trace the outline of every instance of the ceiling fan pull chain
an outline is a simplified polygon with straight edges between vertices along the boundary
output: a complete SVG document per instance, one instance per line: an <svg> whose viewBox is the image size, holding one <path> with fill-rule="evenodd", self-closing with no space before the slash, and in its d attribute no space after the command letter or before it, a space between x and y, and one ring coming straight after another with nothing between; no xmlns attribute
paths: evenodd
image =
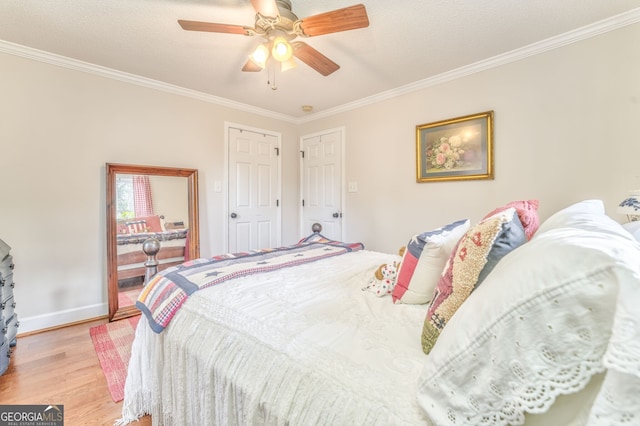
<svg viewBox="0 0 640 426"><path fill-rule="evenodd" d="M270 86L273 91L277 90L276 80L275 75L275 65L274 67L273 61L269 61L267 72L268 74L268 80L267 82Z"/></svg>
<svg viewBox="0 0 640 426"><path fill-rule="evenodd" d="M271 83L271 66L269 62L267 65L267 83L270 87Z"/></svg>

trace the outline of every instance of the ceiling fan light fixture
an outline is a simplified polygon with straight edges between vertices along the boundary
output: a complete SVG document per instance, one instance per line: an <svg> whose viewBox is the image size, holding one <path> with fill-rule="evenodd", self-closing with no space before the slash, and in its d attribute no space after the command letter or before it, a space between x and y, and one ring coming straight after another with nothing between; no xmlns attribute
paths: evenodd
<svg viewBox="0 0 640 426"><path fill-rule="evenodd" d="M260 44L249 57L254 63L264 69L266 66L267 61L269 57L269 50L266 44Z"/></svg>
<svg viewBox="0 0 640 426"><path fill-rule="evenodd" d="M297 64L293 57L292 57L287 60L282 62L281 63L281 72L287 71L288 70L293 69L297 67Z"/></svg>
<svg viewBox="0 0 640 426"><path fill-rule="evenodd" d="M291 0L250 0L256 13L254 27L243 25L183 20L177 20L183 30L233 34L263 37L266 42L257 47L245 62L242 68L242 72L257 72L267 68L271 59L280 62L282 70L291 69L296 62L288 62L294 55L295 47L295 57L322 75L327 76L338 70L340 66L312 47L301 41L294 41L298 37L312 37L369 27L369 21L365 6L360 4L333 10L299 19L291 7ZM275 63L269 66L270 71L275 70Z"/></svg>
<svg viewBox="0 0 640 426"><path fill-rule="evenodd" d="M273 41L273 45L271 53L274 59L280 62L286 62L292 57L293 53L293 49L285 37L281 36L276 36Z"/></svg>

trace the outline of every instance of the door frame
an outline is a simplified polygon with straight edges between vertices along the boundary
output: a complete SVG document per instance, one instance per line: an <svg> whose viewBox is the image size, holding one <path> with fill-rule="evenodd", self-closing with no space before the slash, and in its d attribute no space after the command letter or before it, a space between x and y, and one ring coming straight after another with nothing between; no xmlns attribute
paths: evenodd
<svg viewBox="0 0 640 426"><path fill-rule="evenodd" d="M346 235L346 227L344 226L347 217L346 200L346 185L345 181L346 177L346 166L345 168L346 158L345 154L346 148L346 130L345 126L340 126L301 136L299 140L299 148L300 152L299 159L299 198L298 202L299 212L299 238L307 237L309 234L304 231L304 215L302 203L304 195L304 167L302 155L303 149L303 143L305 139L324 135L336 132L340 132L341 157L340 174L341 182L340 195L341 211L342 215L341 222L341 241L345 241Z"/></svg>
<svg viewBox="0 0 640 426"><path fill-rule="evenodd" d="M277 172L278 174L276 186L276 196L279 201L279 207L277 210L277 236L277 246L282 245L282 211L283 207L282 202L282 137L281 133L226 121L224 123L224 157L223 182L223 253L227 253L229 246L229 201L229 146L230 142L229 137L229 129L233 128L276 137L279 154L277 157Z"/></svg>

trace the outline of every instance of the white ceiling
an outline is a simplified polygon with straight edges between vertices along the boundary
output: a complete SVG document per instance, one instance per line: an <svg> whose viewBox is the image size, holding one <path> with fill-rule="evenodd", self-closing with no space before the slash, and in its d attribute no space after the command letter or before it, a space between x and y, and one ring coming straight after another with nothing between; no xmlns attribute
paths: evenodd
<svg viewBox="0 0 640 426"><path fill-rule="evenodd" d="M275 75L277 90L270 89L267 72L247 73L240 71L248 55L260 41L259 37L182 30L176 20L181 19L253 26L255 13L249 0L2 0L0 4L0 41L0 50L73 66L131 81L179 90L210 100L272 113L285 119L299 120L310 114L317 115L401 91L439 77L499 62L498 58L514 58L640 20L640 0L364 0L370 23L367 28L309 38L304 41L340 65L339 70L325 78L301 62L296 69ZM353 5L360 1L314 0L292 0L294 13L301 18ZM313 113L302 112L301 105L313 105ZM55 54L43 54L21 46Z"/></svg>

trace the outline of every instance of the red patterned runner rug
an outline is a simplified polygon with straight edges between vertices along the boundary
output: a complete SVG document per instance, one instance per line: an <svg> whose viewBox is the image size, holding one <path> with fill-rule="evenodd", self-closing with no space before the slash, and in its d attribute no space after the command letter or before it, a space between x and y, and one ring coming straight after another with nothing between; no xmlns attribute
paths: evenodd
<svg viewBox="0 0 640 426"><path fill-rule="evenodd" d="M141 288L135 288L131 290L118 290L118 307L130 306L134 306L141 291Z"/></svg>
<svg viewBox="0 0 640 426"><path fill-rule="evenodd" d="M139 314L137 316L124 319L90 328L90 333L99 361L107 382L108 388L114 402L118 402L124 399L124 386L127 374L127 369L131 353L131 348L135 333L135 329L140 318Z"/></svg>

